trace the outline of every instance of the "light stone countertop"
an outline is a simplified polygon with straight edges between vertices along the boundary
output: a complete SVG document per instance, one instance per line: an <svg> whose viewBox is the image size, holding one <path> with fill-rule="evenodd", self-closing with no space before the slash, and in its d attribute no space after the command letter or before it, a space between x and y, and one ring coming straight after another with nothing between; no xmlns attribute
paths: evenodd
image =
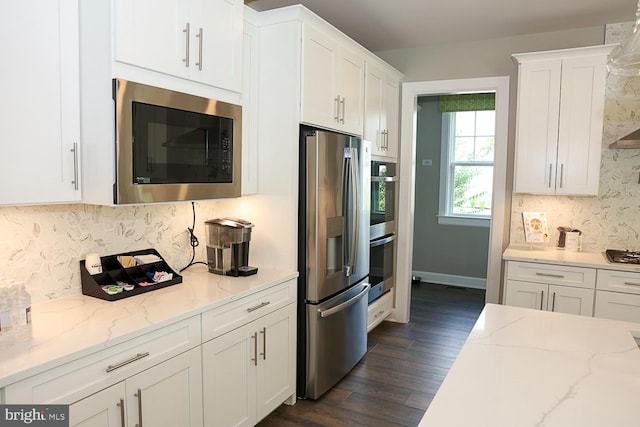
<svg viewBox="0 0 640 427"><path fill-rule="evenodd" d="M640 265L613 263L608 262L605 255L605 250L590 252L571 252L561 248L554 247L519 245L511 245L503 252L503 260L512 261L519 261L583 267L624 271L640 272Z"/></svg>
<svg viewBox="0 0 640 427"><path fill-rule="evenodd" d="M632 335L640 337L640 324L491 304L487 304L453 365L419 425L423 427L485 426L489 427L565 427L569 426L592 427L613 426L620 427L640 425L640 351Z"/></svg>
<svg viewBox="0 0 640 427"><path fill-rule="evenodd" d="M32 304L32 336L30 340L16 342L8 348L3 348L0 340L0 388L53 367L87 355L205 311L297 277L297 271L270 270L261 267L256 275L236 278L211 274L204 265L195 265L181 273L184 279L181 283L120 300L111 302L84 295L69 296Z"/></svg>

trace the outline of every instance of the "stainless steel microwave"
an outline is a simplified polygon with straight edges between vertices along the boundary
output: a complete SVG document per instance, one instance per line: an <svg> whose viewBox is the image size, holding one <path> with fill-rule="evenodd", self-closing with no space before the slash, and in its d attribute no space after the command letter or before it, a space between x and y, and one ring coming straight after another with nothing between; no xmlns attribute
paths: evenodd
<svg viewBox="0 0 640 427"><path fill-rule="evenodd" d="M242 110L241 106L114 78L114 97L116 109L116 178L114 196L115 204L129 204L238 197L241 193L241 172Z"/></svg>

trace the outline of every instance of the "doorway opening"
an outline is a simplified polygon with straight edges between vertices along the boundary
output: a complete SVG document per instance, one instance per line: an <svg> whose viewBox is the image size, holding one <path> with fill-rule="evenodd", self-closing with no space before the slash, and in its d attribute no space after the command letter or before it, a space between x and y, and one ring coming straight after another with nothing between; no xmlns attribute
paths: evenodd
<svg viewBox="0 0 640 427"><path fill-rule="evenodd" d="M486 302L499 302L501 281L501 254L505 245L506 207L507 146L508 134L509 96L509 76L483 78L404 83L402 93L402 108L400 158L400 183L399 194L398 261L396 289L396 308L393 320L404 322L409 321L409 315L413 261L414 231L415 226L414 215L416 211L415 191L416 187L416 163L420 168L423 159L416 159L416 146L418 118L418 98L452 94L495 93L495 137L491 207L491 218L489 222L488 251L486 266ZM441 245L441 241L431 242L434 247Z"/></svg>

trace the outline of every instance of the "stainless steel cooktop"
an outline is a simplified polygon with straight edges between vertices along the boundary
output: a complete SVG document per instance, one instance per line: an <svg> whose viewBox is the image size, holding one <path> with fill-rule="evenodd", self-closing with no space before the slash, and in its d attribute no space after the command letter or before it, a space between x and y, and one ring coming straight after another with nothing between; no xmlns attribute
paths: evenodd
<svg viewBox="0 0 640 427"><path fill-rule="evenodd" d="M640 251L617 250L613 249L607 249L605 252L606 257L609 262L613 263L636 264L640 264Z"/></svg>

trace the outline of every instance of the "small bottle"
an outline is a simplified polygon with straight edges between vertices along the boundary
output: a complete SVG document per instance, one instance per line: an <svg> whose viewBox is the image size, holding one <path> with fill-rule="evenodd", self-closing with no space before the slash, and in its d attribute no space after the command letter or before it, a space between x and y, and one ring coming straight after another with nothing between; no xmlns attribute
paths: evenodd
<svg viewBox="0 0 640 427"><path fill-rule="evenodd" d="M31 321L31 296L27 290L23 282L13 282L15 283L10 287L14 294L14 324L16 339L19 340L25 340L31 337L32 322Z"/></svg>
<svg viewBox="0 0 640 427"><path fill-rule="evenodd" d="M7 283L0 283L0 348L5 348L11 346L15 340L15 330L13 326L12 305L13 307L12 294L9 288L5 286Z"/></svg>

